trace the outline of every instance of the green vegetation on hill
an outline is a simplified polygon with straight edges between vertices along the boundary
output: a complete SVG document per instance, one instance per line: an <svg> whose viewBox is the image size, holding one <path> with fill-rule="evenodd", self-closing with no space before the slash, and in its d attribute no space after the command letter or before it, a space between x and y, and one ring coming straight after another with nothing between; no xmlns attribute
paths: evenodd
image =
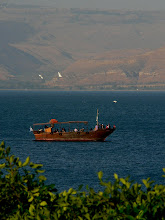
<svg viewBox="0 0 165 220"><path fill-rule="evenodd" d="M78 190L70 188L68 191L58 192L54 185L46 185L45 182L46 178L41 174L45 171L42 168L42 164L36 164L31 162L29 157L26 158L25 162L21 162L20 158L10 154L10 147L5 146L3 141L0 146L0 157L1 161L0 166L0 219L8 219L12 220L23 219L33 219L37 220L46 219L77 219L81 220L88 219L86 220L95 219L131 219L129 220L138 219L165 219L165 210L164 206L165 202L165 186L156 184L155 182L150 180L150 178L142 180L143 184L135 183L128 178L119 178L117 174L114 174L114 182L107 182L103 181L103 173L99 171L98 176L103 190L97 192L92 189L87 187L87 192L81 190L81 185Z"/></svg>

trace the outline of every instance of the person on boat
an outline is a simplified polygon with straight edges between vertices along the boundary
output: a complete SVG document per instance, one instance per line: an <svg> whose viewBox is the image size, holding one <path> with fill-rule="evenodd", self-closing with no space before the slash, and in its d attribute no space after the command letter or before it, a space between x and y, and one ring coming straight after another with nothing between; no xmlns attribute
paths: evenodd
<svg viewBox="0 0 165 220"><path fill-rule="evenodd" d="M106 124L106 129L110 129L110 124L108 124L107 126Z"/></svg>
<svg viewBox="0 0 165 220"><path fill-rule="evenodd" d="M102 124L101 127L103 129L106 127Z"/></svg>
<svg viewBox="0 0 165 220"><path fill-rule="evenodd" d="M95 131L98 130L98 125L95 125Z"/></svg>
<svg viewBox="0 0 165 220"><path fill-rule="evenodd" d="M44 131L46 132L48 127L46 124L44 127Z"/></svg>
<svg viewBox="0 0 165 220"><path fill-rule="evenodd" d="M64 128L62 128L62 132L66 132L66 129Z"/></svg>
<svg viewBox="0 0 165 220"><path fill-rule="evenodd" d="M76 128L75 127L74 132L77 132L79 130Z"/></svg>

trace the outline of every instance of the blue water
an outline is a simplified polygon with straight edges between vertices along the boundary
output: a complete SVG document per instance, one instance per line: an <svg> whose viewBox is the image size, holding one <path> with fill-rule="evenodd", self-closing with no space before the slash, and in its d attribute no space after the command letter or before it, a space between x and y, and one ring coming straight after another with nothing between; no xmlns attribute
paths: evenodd
<svg viewBox="0 0 165 220"><path fill-rule="evenodd" d="M132 179L140 183L143 178L150 177L158 183L164 183L162 168L165 168L165 131L164 127L165 119L165 92L69 92L41 91L0 91L0 141L4 140L7 146L10 146L13 154L19 157L24 161L29 155L32 162L43 164L46 171L47 183L54 183L59 191L72 187L77 189L79 185L89 186L98 189L98 183L97 172L101 170L104 174L104 178L113 181L113 174L117 173L121 178L130 175ZM80 120L85 120L89 121L89 128L95 126L96 120L96 113L97 107L99 110L99 122L105 124L109 123L117 127L116 131L103 142L90 143L82 142L38 142L34 141L33 134L29 132L29 128L33 123L48 122L52 117L59 121ZM112 102L117 99L117 104Z"/></svg>

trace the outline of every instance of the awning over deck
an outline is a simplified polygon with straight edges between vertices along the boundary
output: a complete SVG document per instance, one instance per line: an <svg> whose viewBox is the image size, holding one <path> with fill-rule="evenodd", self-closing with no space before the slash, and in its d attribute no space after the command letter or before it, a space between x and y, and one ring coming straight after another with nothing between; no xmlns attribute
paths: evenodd
<svg viewBox="0 0 165 220"><path fill-rule="evenodd" d="M41 125L54 124L67 124L76 123L74 124L79 123L88 124L88 121L74 121L62 122L58 122L58 121L54 123L51 122L51 119L49 122L43 123L37 123L32 125L35 126Z"/></svg>

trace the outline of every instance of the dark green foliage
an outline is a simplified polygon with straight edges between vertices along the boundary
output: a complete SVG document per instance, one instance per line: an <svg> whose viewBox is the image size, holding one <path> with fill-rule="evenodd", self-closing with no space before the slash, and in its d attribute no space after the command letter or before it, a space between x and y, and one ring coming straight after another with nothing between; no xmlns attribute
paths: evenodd
<svg viewBox="0 0 165 220"><path fill-rule="evenodd" d="M43 183L46 179L43 175L37 175L45 171L41 169L43 165L30 162L29 156L23 164L19 158L14 156L15 155L10 155L10 147L6 148L4 142L2 142L0 148L0 159L3 161L0 165L0 219L26 219L27 216L31 219L35 218L42 219L47 215L47 209L44 208L50 204L50 208L52 206L51 197L55 198L55 194L51 193L57 190L52 186L47 186Z"/></svg>
<svg viewBox="0 0 165 220"><path fill-rule="evenodd" d="M165 219L165 186L156 184L149 178L145 180L142 180L142 185L129 180L129 177L125 178L119 178L117 174L114 174L114 182L103 182L103 173L99 171L98 175L103 191L95 192L92 188L88 188L87 192L81 191L82 186L80 186L78 190L71 189L57 194L57 191L53 185L46 185L45 182L46 178L41 175L44 171L41 164L33 164L28 156L24 163L22 163L19 158L12 155L10 155L10 147L5 146L4 142L2 142L0 148L0 157L1 161L0 166L0 219L8 219L12 220L23 219L35 219L39 220L46 219L77 219L81 220L88 219L86 220L97 219L103 220L112 219L131 219L129 220L138 219Z"/></svg>

